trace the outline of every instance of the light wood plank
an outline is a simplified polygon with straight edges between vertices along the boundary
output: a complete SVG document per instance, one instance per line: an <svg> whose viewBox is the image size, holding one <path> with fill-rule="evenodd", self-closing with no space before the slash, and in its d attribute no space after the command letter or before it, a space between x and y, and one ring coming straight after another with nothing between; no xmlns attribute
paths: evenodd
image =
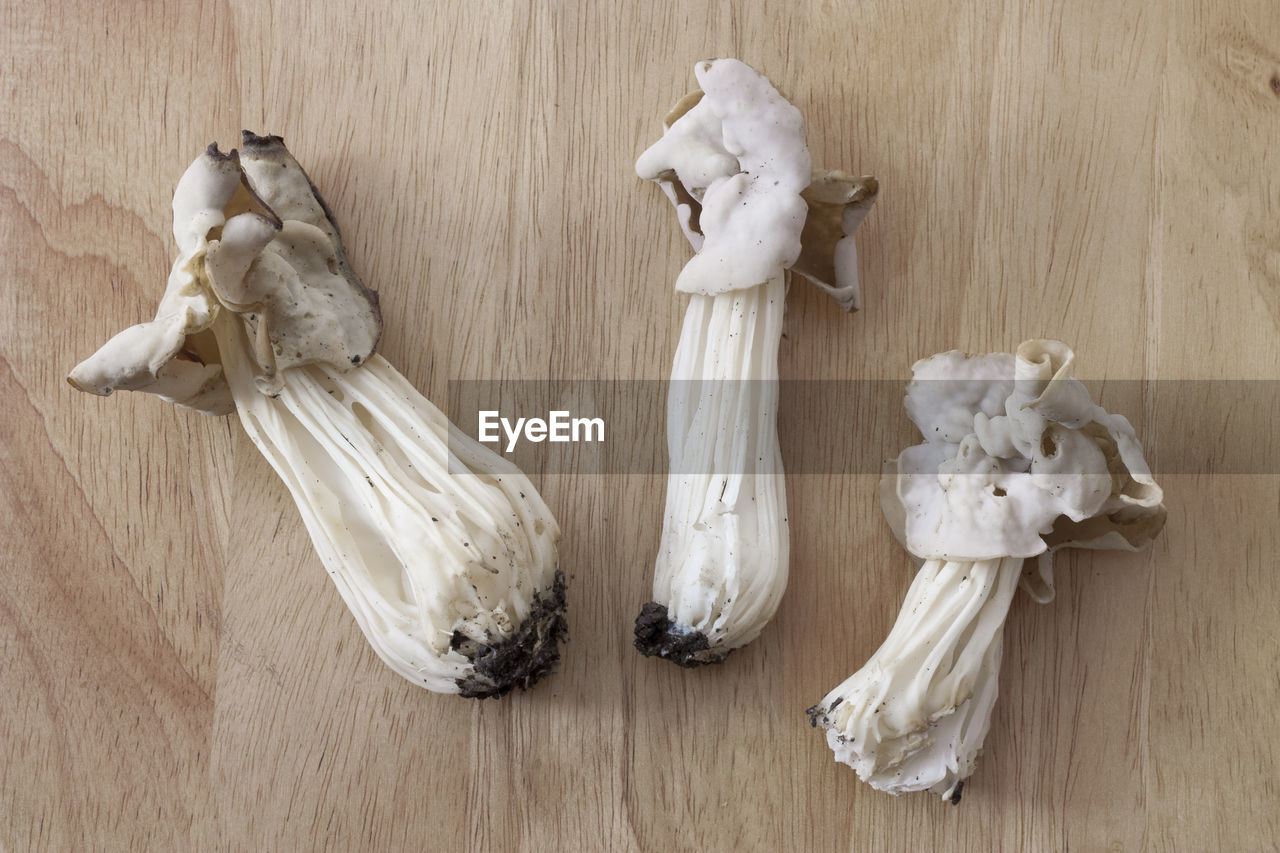
<svg viewBox="0 0 1280 853"><path fill-rule="evenodd" d="M839 472L791 476L792 582L773 627L721 667L688 672L639 657L630 647L631 619L648 594L665 481L659 476L534 472L563 528L572 635L560 673L529 694L483 704L421 692L378 664L326 578L287 494L234 422L185 413L136 394L95 401L66 387L64 372L114 331L151 315L169 265L169 199L180 171L210 139L233 147L240 127L283 134L335 210L358 270L380 293L387 324L381 351L441 403L452 379L662 379L670 366L684 304L671 285L689 252L659 191L635 178L632 165L703 58L734 54L761 69L805 111L815 163L877 175L883 193L859 235L864 311L848 316L803 283L791 292L780 372L792 380L904 380L914 359L951 347L987 352L1045 334L1073 344L1083 377L1162 380L1158 392L1120 394L1145 440L1194 462L1242 464L1226 450L1191 454L1184 440L1250 439L1273 462L1280 454L1264 419L1169 404L1178 379L1280 379L1280 252L1274 140L1280 137L1280 12L1273 3L1038 4L633 2L292 4L232 2L4 4L0 25L0 431L3 588L0 601L0 848L463 849L1253 849L1274 843L1280 707L1276 550L1280 475L1168 474L1169 528L1151 552L1064 557L1057 601L1041 607L1019 597L1008 620L1001 699L985 753L958 810L924 796L887 798L836 764L802 711L866 659L890 627L912 570L881 520L869 463L912 437L892 393L844 420L838 403L802 394L779 426L788 460L846 459ZM627 428L660 435L660 410Z"/></svg>

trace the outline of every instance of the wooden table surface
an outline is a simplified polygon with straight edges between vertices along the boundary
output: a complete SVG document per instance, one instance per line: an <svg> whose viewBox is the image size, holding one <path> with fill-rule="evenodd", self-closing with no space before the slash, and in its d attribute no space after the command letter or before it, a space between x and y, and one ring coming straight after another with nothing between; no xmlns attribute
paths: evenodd
<svg viewBox="0 0 1280 853"><path fill-rule="evenodd" d="M670 366L684 304L671 285L689 252L659 191L635 179L632 165L703 58L737 55L767 74L805 113L815 163L878 176L883 192L858 237L865 310L848 316L807 285L793 288L781 356L783 378L904 379L913 360L943 349L1007 350L1036 335L1069 341L1083 377L1169 380L1280 379L1280 9L1274 2L1034 3L768 2L753 4L436 2L412 3L5 3L0 48L0 394L0 531L0 849L684 849L1235 850L1274 846L1280 730L1280 578L1277 561L1280 468L1215 470L1220 448L1242 438L1227 412L1127 410L1148 444L1189 430L1203 439L1205 464L1163 474L1170 524L1150 552L1064 556L1057 600L1041 607L1019 595L1007 623L1000 699L983 756L958 809L925 794L893 798L864 787L808 726L802 711L861 664L883 639L912 576L880 515L873 475L813 473L789 478L793 578L779 615L758 641L719 667L687 672L633 652L631 622L648 593L661 516L662 476L533 473L562 525L572 633L560 672L530 693L483 703L423 692L389 671L370 651L321 567L288 494L232 418L210 419L134 393L102 400L73 392L63 375L113 332L152 316L170 264L169 200L180 172L211 139L232 147L241 127L283 134L335 210L357 269L380 293L387 325L381 349L427 395L442 400L451 379L661 379ZM783 449L819 440L784 414ZM1276 458L1270 423L1251 437ZM844 424L853 442L877 425Z"/></svg>

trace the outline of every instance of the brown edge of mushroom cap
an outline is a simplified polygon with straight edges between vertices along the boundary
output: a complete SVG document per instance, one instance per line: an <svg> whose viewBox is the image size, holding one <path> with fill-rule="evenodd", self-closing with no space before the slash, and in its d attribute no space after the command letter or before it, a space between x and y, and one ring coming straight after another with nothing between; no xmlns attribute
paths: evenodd
<svg viewBox="0 0 1280 853"><path fill-rule="evenodd" d="M868 213L878 194L878 181L872 176L857 176L838 170L815 170L810 184L801 194L809 209L801 234L801 252L791 269L816 284L839 288L835 266L836 245L844 238L851 235Z"/></svg>

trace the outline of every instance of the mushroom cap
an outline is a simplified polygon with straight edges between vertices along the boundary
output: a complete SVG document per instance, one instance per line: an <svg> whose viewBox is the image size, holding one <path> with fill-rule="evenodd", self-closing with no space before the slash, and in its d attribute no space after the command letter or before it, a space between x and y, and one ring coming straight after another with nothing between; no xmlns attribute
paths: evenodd
<svg viewBox="0 0 1280 853"><path fill-rule="evenodd" d="M680 273L676 290L711 295L758 286L778 275L797 259L807 208L800 194L810 182L810 161L801 114L763 76L735 58L699 62L694 69L702 94L685 98L676 108L683 111L666 129L662 137L639 156L635 169L640 177L659 182L676 205L681 224L697 252Z"/></svg>
<svg viewBox="0 0 1280 853"><path fill-rule="evenodd" d="M880 491L886 518L905 547L918 559L978 560L1005 557L1028 558L1022 585L1039 601L1052 598L1051 552L1063 547L1135 550L1148 544L1164 524L1163 492L1151 475L1130 421L1093 403L1085 386L1070 376L1073 351L1058 341L1034 340L1022 344L1015 355L999 354L971 357L953 350L916 363L905 403L909 415L926 439L887 463Z"/></svg>
<svg viewBox="0 0 1280 853"><path fill-rule="evenodd" d="M209 330L221 309L238 314L249 333L260 388L269 393L278 389L280 370L319 362L343 371L363 362L373 353L382 327L376 294L365 287L348 263L340 234L328 208L279 137L263 137L244 131L242 152L222 153L214 143L188 167L176 186L173 202L173 233L179 251L154 320L126 328L69 373L68 381L78 389L104 396L118 389L148 391L170 401L211 414L227 414L235 409Z"/></svg>
<svg viewBox="0 0 1280 853"><path fill-rule="evenodd" d="M878 192L878 182L870 176L857 177L840 171L811 170L802 116L764 77L736 59L722 59L697 64L694 72L702 88L680 99L664 120L665 134L636 161L638 176L657 182L675 208L681 229L697 253L677 278L677 290L711 295L758 285L786 269L793 269L833 297L846 311L860 307L856 249L852 235L871 207Z"/></svg>

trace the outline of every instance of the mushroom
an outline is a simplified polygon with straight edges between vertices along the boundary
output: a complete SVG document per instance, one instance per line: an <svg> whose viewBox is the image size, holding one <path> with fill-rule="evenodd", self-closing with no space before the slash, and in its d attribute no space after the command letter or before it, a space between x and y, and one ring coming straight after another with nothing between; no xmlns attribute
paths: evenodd
<svg viewBox="0 0 1280 853"><path fill-rule="evenodd" d="M657 182L675 207L680 227L696 251L677 277L676 290L691 294L673 364L668 401L668 449L670 460L664 521L650 602L644 605L635 625L635 646L645 655L658 656L688 667L717 662L758 635L777 609L787 582L789 546L783 473L776 428L778 402L777 357L790 269L812 279L848 309L859 305L856 252L852 235L879 190L873 178L857 178L838 172L812 172L802 116L764 77L738 60L724 59L699 63L694 70L701 90L683 98L666 118L664 135L637 159L638 176Z"/></svg>
<svg viewBox="0 0 1280 853"><path fill-rule="evenodd" d="M564 575L557 568L558 525L536 490L517 468L459 431L375 350L382 326L377 299L352 270L331 213L310 180L279 139L244 132L242 150L223 154L213 144L183 174L172 201L178 254L155 320L125 329L69 373L75 388L104 396L118 389L149 391L181 405L219 416L236 410L247 433L290 490L323 563L371 646L392 669L420 687L482 698L529 686L555 666L566 631Z"/></svg>
<svg viewBox="0 0 1280 853"><path fill-rule="evenodd" d="M1163 493L1151 475L1130 421L1093 403L1085 386L1069 375L1074 353L1058 341L1034 340L1022 344L1015 355L995 354L974 358L952 351L916 363L904 405L925 439L887 464L880 491L887 520L908 551L923 562L888 638L863 667L808 711L812 725L823 727L836 759L853 767L863 781L892 794L927 789L957 803L964 780L974 771L997 698L1003 624L1018 583L1039 603L1052 600L1052 553L1062 547L1133 550L1147 545L1164 525Z"/></svg>

